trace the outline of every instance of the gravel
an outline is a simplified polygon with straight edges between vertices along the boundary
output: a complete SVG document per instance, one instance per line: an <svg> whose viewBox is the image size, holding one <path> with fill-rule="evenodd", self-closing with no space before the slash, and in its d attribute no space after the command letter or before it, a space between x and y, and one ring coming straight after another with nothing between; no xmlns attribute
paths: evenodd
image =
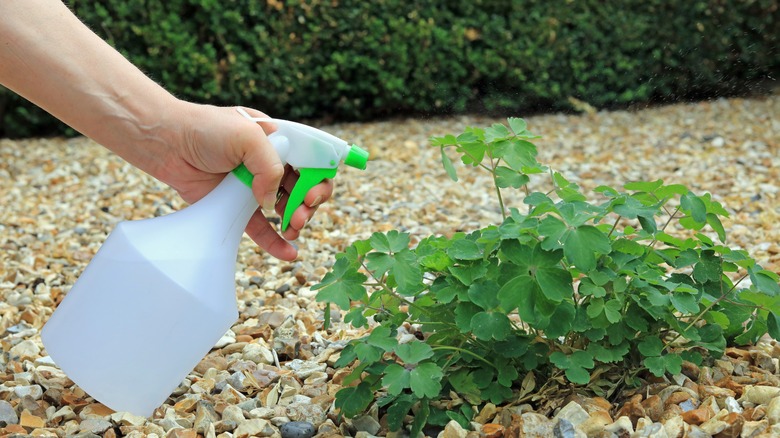
<svg viewBox="0 0 780 438"><path fill-rule="evenodd" d="M374 410L356 422L339 420L331 406L342 375L332 367L345 341L362 333L342 324L333 332L321 331L322 310L310 289L329 269L336 253L355 240L369 237L374 232L395 229L411 233L413 242L432 234L448 234L494 223L500 219L487 174L457 166L460 183L451 182L439 163L439 150L428 146L429 136L460 133L466 125L483 127L503 120L478 116L426 119L396 119L372 123L322 126L329 132L368 148L373 157L366 172L346 169L339 174L333 200L324 205L297 242L301 257L292 264L271 259L245 238L239 250L236 276L240 319L151 419L143 419L127 413L116 413L94 401L57 369L40 343L39 330L118 221L160 216L186 206L171 189L147 176L86 138L0 140L0 341L0 434L31 434L39 436L203 436L208 437L386 435L384 419ZM780 273L780 193L780 94L752 99L727 99L626 111L573 115L555 114L527 117L530 131L539 134L540 161L563 173L587 192L602 184L617 186L634 179L657 179L686 185L698 193L710 192L732 215L724 221L731 247L747 249L766 269ZM536 432L567 436L716 436L769 436L780 431L780 345L766 339L756 346L730 350L715 367L692 370L677 381L622 395L612 403L602 399L571 396L557 404L484 408L473 427L484 437ZM441 434L465 437L469 432L452 423ZM519 195L507 195L507 206L522 206Z"/></svg>

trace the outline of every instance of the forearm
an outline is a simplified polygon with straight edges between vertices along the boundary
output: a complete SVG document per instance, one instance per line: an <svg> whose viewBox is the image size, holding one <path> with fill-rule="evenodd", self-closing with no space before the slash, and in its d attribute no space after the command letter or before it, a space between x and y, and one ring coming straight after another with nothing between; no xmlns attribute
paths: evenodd
<svg viewBox="0 0 780 438"><path fill-rule="evenodd" d="M133 164L154 175L155 164L173 135L167 115L175 113L179 101L151 80L76 18L60 0L0 0L0 83L34 103L80 132L114 151Z"/></svg>

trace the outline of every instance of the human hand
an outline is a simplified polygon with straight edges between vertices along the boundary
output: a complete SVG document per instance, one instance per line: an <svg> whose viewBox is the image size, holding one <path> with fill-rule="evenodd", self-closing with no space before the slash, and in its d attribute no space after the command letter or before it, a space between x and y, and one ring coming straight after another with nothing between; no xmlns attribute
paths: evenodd
<svg viewBox="0 0 780 438"><path fill-rule="evenodd" d="M181 109L171 112L173 121L164 122L179 127L169 139L164 139L165 153L157 160L151 161L153 168L144 170L174 188L189 203L195 202L207 194L223 180L226 174L242 163L254 176L252 191L263 209L255 212L246 229L246 233L261 247L274 257L290 261L297 257L297 249L288 242L297 238L301 230L314 214L318 206L330 198L333 190L332 182L327 180L311 189L307 194L302 205L297 208L290 221L289 227L281 235L276 232L265 213L275 209L278 214L282 214L290 191L297 180L297 174L288 165L285 169L267 136L276 129L271 122L258 124L241 116L235 109L195 104L180 101ZM269 117L260 111L244 108L253 117Z"/></svg>

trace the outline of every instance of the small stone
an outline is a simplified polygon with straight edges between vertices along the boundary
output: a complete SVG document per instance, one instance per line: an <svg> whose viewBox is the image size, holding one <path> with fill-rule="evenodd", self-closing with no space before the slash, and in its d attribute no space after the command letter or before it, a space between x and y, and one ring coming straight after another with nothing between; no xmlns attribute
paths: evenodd
<svg viewBox="0 0 780 438"><path fill-rule="evenodd" d="M691 394L684 391L676 391L671 393L668 397L664 402L666 406L673 405L678 405L683 402L691 399Z"/></svg>
<svg viewBox="0 0 780 438"><path fill-rule="evenodd" d="M180 414L188 413L192 411L196 408L197 404L201 399L200 395L197 394L193 396L186 396L182 399L175 403L173 407L176 412Z"/></svg>
<svg viewBox="0 0 780 438"><path fill-rule="evenodd" d="M111 414L109 418L116 424L122 426L143 426L148 420L144 417L140 416L127 412L116 412Z"/></svg>
<svg viewBox="0 0 780 438"><path fill-rule="evenodd" d="M222 336L217 342L214 347L215 348L222 348L226 346L235 342L236 342L235 335L235 334L232 330L228 330L225 335Z"/></svg>
<svg viewBox="0 0 780 438"><path fill-rule="evenodd" d="M16 424L12 424L7 426L0 429L0 435L4 436L9 435L18 435L25 436L29 433L25 428L20 425Z"/></svg>
<svg viewBox="0 0 780 438"><path fill-rule="evenodd" d="M65 406L55 411L51 416L49 420L55 423L59 423L63 421L68 421L77 418L77 416L73 410L70 406Z"/></svg>
<svg viewBox="0 0 780 438"><path fill-rule="evenodd" d="M551 436L553 432L553 422L545 416L534 412L527 412L520 415L520 436L537 436Z"/></svg>
<svg viewBox="0 0 780 438"><path fill-rule="evenodd" d="M19 424L24 427L36 428L40 428L45 426L45 419L33 415L27 410L23 410L19 420Z"/></svg>
<svg viewBox="0 0 780 438"><path fill-rule="evenodd" d="M641 404L641 395L637 396L633 397L627 402L623 405L616 415L618 418L623 416L627 417L631 420L632 424L636 422L640 418L647 416Z"/></svg>
<svg viewBox="0 0 780 438"><path fill-rule="evenodd" d="M252 409L249 413L249 418L256 418L265 419L269 420L274 417L275 412L274 408L264 407Z"/></svg>
<svg viewBox="0 0 780 438"><path fill-rule="evenodd" d="M273 364L274 360L273 355L269 348L267 348L257 343L250 343L243 347L242 355L242 359L251 361L258 364Z"/></svg>
<svg viewBox="0 0 780 438"><path fill-rule="evenodd" d="M620 437L633 434L634 430L633 424L630 418L626 416L621 416L613 423L609 425L605 426L604 430L609 433L616 435Z"/></svg>
<svg viewBox="0 0 780 438"><path fill-rule="evenodd" d="M326 412L319 406L311 403L293 403L288 405L286 411L288 417L294 421L305 421L314 424L318 424L325 420L326 416Z"/></svg>
<svg viewBox="0 0 780 438"><path fill-rule="evenodd" d="M246 438L258 436L270 436L275 432L274 430L268 421L260 419L250 419L243 422L236 428L233 434L233 438Z"/></svg>
<svg viewBox="0 0 780 438"><path fill-rule="evenodd" d="M712 417L712 413L709 409L705 408L697 408L689 411L683 412L682 417L685 422L689 424L696 425L700 425L708 420Z"/></svg>
<svg viewBox="0 0 780 438"><path fill-rule="evenodd" d="M198 433L192 429L176 428L171 430L166 434L166 438L198 438ZM147 437L148 438L148 434Z"/></svg>
<svg viewBox="0 0 780 438"><path fill-rule="evenodd" d="M614 422L607 411L600 410L596 410L591 412L587 420L577 426L577 428L583 432L588 436L592 436L597 435L600 431L604 430L604 427Z"/></svg>
<svg viewBox="0 0 780 438"><path fill-rule="evenodd" d="M10 352L11 357L17 358L21 360L28 359L35 360L39 355L41 351L40 347L34 342L30 339L22 341L10 349L9 354Z"/></svg>
<svg viewBox="0 0 780 438"><path fill-rule="evenodd" d="M79 417L83 420L91 418L97 418L101 419L105 417L109 416L115 412L101 403L93 403L84 407L79 413Z"/></svg>
<svg viewBox="0 0 780 438"><path fill-rule="evenodd" d="M467 432L457 421L453 420L448 422L439 438L466 438Z"/></svg>
<svg viewBox="0 0 780 438"><path fill-rule="evenodd" d="M10 403L4 400L0 400L0 427L4 427L13 424L18 424L19 420L14 408Z"/></svg>
<svg viewBox="0 0 780 438"><path fill-rule="evenodd" d="M684 401L678 405L682 410L684 412L692 411L698 407L698 405L693 401L689 399Z"/></svg>
<svg viewBox="0 0 780 438"><path fill-rule="evenodd" d="M227 369L228 362L226 358L220 354L209 354L201 360L195 368L194 371L201 375L205 374L209 369L214 368L218 370L223 370Z"/></svg>
<svg viewBox="0 0 780 438"><path fill-rule="evenodd" d="M570 421L565 418L560 418L557 422L553 428L553 436L556 438L577 438L577 432L574 425Z"/></svg>
<svg viewBox="0 0 780 438"><path fill-rule="evenodd" d="M14 386L14 393L17 397L22 398L26 396L29 396L36 400L40 399L44 393L40 385L22 385L20 386Z"/></svg>
<svg viewBox="0 0 780 438"><path fill-rule="evenodd" d="M316 386L325 383L329 380L329 376L326 372L322 371L316 371L310 375L303 381L306 386Z"/></svg>
<svg viewBox="0 0 780 438"><path fill-rule="evenodd" d="M482 425L481 433L484 438L503 438L505 429L501 424L489 423Z"/></svg>
<svg viewBox="0 0 780 438"><path fill-rule="evenodd" d="M725 400L725 406L728 411L741 414L743 411L743 409L734 397L727 397Z"/></svg>
<svg viewBox="0 0 780 438"><path fill-rule="evenodd" d="M780 387L762 386L756 386L746 385L743 390L742 397L738 400L743 403L748 402L757 405L768 404L773 399L780 395Z"/></svg>
<svg viewBox="0 0 780 438"><path fill-rule="evenodd" d="M280 427L281 438L311 438L316 432L314 425L308 422L296 421L291 421L284 424Z"/></svg>
<svg viewBox="0 0 780 438"><path fill-rule="evenodd" d="M87 432L95 434L102 434L111 427L111 423L103 419L92 418L84 420L80 423L80 430L83 432Z"/></svg>
<svg viewBox="0 0 780 438"><path fill-rule="evenodd" d="M755 437L768 430L770 426L768 420L763 420L759 421L746 421L743 425L741 433L742 437L750 438Z"/></svg>
<svg viewBox="0 0 780 438"><path fill-rule="evenodd" d="M589 419L588 413L577 403L572 401L562 408L554 418L553 421L567 420L569 422L575 427Z"/></svg>
<svg viewBox="0 0 780 438"><path fill-rule="evenodd" d="M33 373L33 378L36 383L47 389L55 388L62 389L72 385L72 381L68 378L64 372L57 368L52 366L41 365L36 367Z"/></svg>
<svg viewBox="0 0 780 438"><path fill-rule="evenodd" d="M780 423L780 397L776 397L771 400L766 408L766 418L769 422L772 425Z"/></svg>
<svg viewBox="0 0 780 438"><path fill-rule="evenodd" d="M245 420L242 409L237 406L233 405L229 405L224 408L222 415L222 421L232 421L239 424Z"/></svg>
<svg viewBox="0 0 780 438"><path fill-rule="evenodd" d="M200 400L197 405L195 418L193 424L195 431L199 433L204 433L208 428L209 424L219 422L219 417L214 408L214 406L211 402L204 400Z"/></svg>
<svg viewBox="0 0 780 438"><path fill-rule="evenodd" d="M665 422L663 424L665 432L667 437L674 438L683 437L684 435L686 425L681 416L673 416Z"/></svg>
<svg viewBox="0 0 780 438"><path fill-rule="evenodd" d="M661 398L657 395L652 395L640 403L644 409L646 414L651 420L655 421L659 421L660 418L664 411L664 404Z"/></svg>
<svg viewBox="0 0 780 438"><path fill-rule="evenodd" d="M381 427L378 421L369 415L363 415L353 418L352 423L353 427L358 431L363 431L367 432L372 435L376 435Z"/></svg>
<svg viewBox="0 0 780 438"><path fill-rule="evenodd" d="M480 424L485 424L492 420L495 417L497 410L496 406L492 403L487 403L480 411L476 417L474 417L474 421Z"/></svg>
<svg viewBox="0 0 780 438"><path fill-rule="evenodd" d="M319 363L310 361L306 361L299 359L295 359L285 365L285 368L292 370L296 377L301 379L305 379L311 375L315 372L323 372L328 366L324 363Z"/></svg>

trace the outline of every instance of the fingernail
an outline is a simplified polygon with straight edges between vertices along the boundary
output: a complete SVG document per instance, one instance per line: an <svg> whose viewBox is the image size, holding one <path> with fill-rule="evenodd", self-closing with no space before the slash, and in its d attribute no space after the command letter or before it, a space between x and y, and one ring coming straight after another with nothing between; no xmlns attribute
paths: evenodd
<svg viewBox="0 0 780 438"><path fill-rule="evenodd" d="M323 200L322 196L319 196L312 202L311 207L316 207L320 205L320 204Z"/></svg>
<svg viewBox="0 0 780 438"><path fill-rule="evenodd" d="M276 193L272 192L269 192L269 193L265 195L263 203L262 208L267 211L271 211L274 210L277 198Z"/></svg>

